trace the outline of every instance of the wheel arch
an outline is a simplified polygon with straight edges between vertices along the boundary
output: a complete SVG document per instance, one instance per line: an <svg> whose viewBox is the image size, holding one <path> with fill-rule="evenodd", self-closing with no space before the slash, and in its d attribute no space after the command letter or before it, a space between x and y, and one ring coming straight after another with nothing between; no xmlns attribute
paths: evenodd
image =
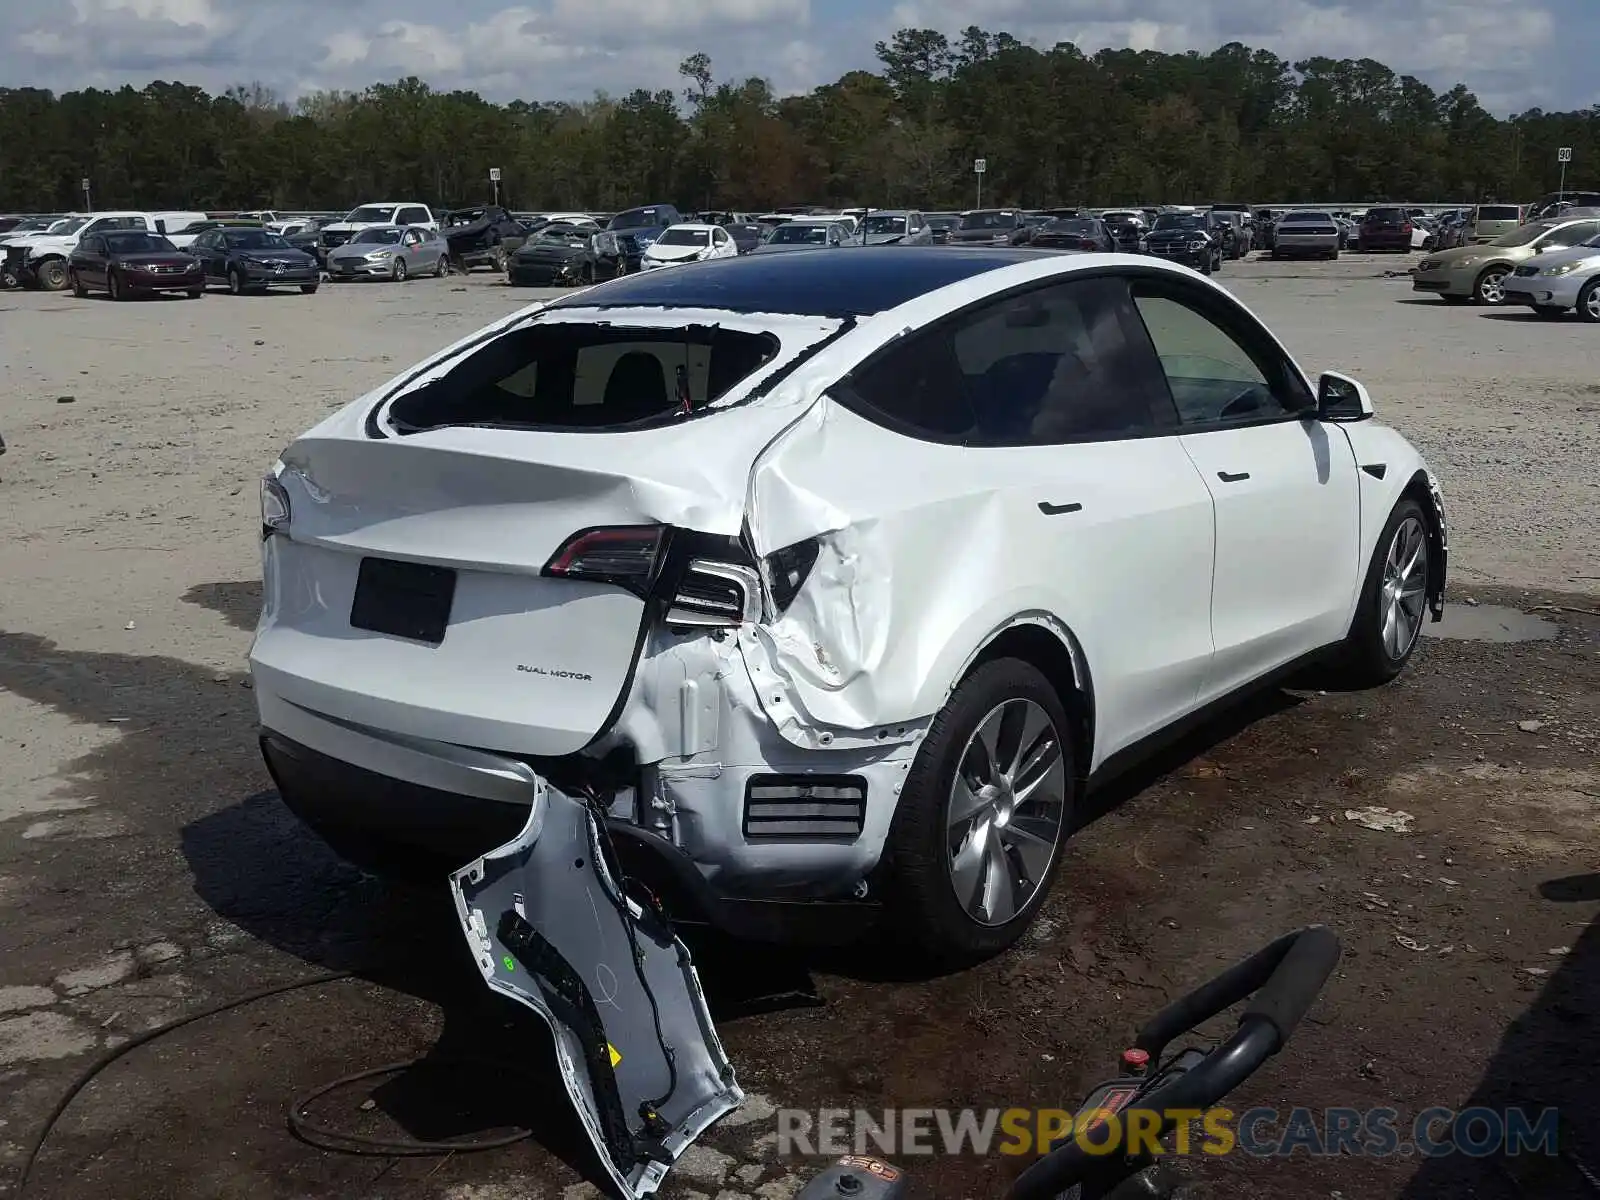
<svg viewBox="0 0 1600 1200"><path fill-rule="evenodd" d="M949 688L951 693L980 666L999 659L1014 658L1028 663L1042 673L1057 693L1071 723L1077 775L1082 779L1089 774L1094 748L1094 697L1091 671L1080 641L1066 625L1049 613L1022 613L992 631L963 665Z"/></svg>

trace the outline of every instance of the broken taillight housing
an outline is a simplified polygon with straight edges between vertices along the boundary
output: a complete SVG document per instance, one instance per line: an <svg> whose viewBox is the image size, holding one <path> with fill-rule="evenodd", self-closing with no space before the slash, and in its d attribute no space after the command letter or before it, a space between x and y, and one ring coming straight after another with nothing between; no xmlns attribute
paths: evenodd
<svg viewBox="0 0 1600 1200"><path fill-rule="evenodd" d="M543 568L543 575L615 584L643 594L655 578L666 531L663 526L613 526L588 529L576 533L561 546Z"/></svg>
<svg viewBox="0 0 1600 1200"><path fill-rule="evenodd" d="M287 491L271 474L262 477L260 491L260 505L263 537L288 530L290 521L290 503Z"/></svg>
<svg viewBox="0 0 1600 1200"><path fill-rule="evenodd" d="M777 614L786 610L804 584L818 556L820 546L816 539L810 538L772 552L762 562L763 573L772 604Z"/></svg>
<svg viewBox="0 0 1600 1200"><path fill-rule="evenodd" d="M761 586L759 576L750 567L735 563L697 559L689 564L679 585L666 615L666 624L676 628L729 628L760 620L761 615Z"/></svg>

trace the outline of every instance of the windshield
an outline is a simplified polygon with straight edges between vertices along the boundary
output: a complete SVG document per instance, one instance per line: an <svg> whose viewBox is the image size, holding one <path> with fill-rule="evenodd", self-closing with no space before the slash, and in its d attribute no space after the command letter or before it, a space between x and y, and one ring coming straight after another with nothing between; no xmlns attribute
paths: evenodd
<svg viewBox="0 0 1600 1200"><path fill-rule="evenodd" d="M1136 221L1139 219L1138 215L1130 212L1108 212L1102 215L1101 220L1112 223L1128 223Z"/></svg>
<svg viewBox="0 0 1600 1200"><path fill-rule="evenodd" d="M89 217L79 217L69 219L58 226L51 229L51 233L62 234L70 234L75 233L82 229L89 221Z"/></svg>
<svg viewBox="0 0 1600 1200"><path fill-rule="evenodd" d="M826 227L821 225L803 225L792 222L775 228L767 240L770 244L824 244L826 240Z"/></svg>
<svg viewBox="0 0 1600 1200"><path fill-rule="evenodd" d="M963 215L960 219L960 228L964 230L991 229L1007 229L1014 228L1016 224L1015 214L1008 212L974 212Z"/></svg>
<svg viewBox="0 0 1600 1200"><path fill-rule="evenodd" d="M1518 247L1530 244L1556 228L1555 224L1544 222L1523 226L1494 240L1491 244L1500 247Z"/></svg>
<svg viewBox="0 0 1600 1200"><path fill-rule="evenodd" d="M658 210L654 208L641 208L623 212L613 217L608 226L609 230L620 230L653 227L662 224Z"/></svg>
<svg viewBox="0 0 1600 1200"><path fill-rule="evenodd" d="M109 251L116 254L126 254L176 252L176 248L167 238L141 231L123 231L104 234Z"/></svg>
<svg viewBox="0 0 1600 1200"><path fill-rule="evenodd" d="M864 231L868 234L903 234L907 227L907 218L902 215L881 214L867 216L864 221Z"/></svg>
<svg viewBox="0 0 1600 1200"><path fill-rule="evenodd" d="M1045 227L1048 232L1057 233L1092 234L1096 232L1094 221L1089 219L1073 218L1062 218L1050 221Z"/></svg>
<svg viewBox="0 0 1600 1200"><path fill-rule="evenodd" d="M56 222L49 219L29 218L18 223L13 229L13 233L29 232L47 230Z"/></svg>
<svg viewBox="0 0 1600 1200"><path fill-rule="evenodd" d="M1330 218L1326 213L1302 211L1284 215L1282 222L1286 224L1301 222L1330 223Z"/></svg>
<svg viewBox="0 0 1600 1200"><path fill-rule="evenodd" d="M932 229L947 230L955 228L958 224L958 219L952 216L944 215L936 215L928 218L928 224Z"/></svg>
<svg viewBox="0 0 1600 1200"><path fill-rule="evenodd" d="M684 246L703 247L709 244L709 231L703 230L680 228L668 228L653 244L665 246Z"/></svg>
<svg viewBox="0 0 1600 1200"><path fill-rule="evenodd" d="M352 244L397 244L402 236L400 230L392 228L375 228L361 231L352 240Z"/></svg>
<svg viewBox="0 0 1600 1200"><path fill-rule="evenodd" d="M388 223L392 218L395 210L391 207L369 206L362 206L352 211L345 217L345 221L351 223Z"/></svg>
<svg viewBox="0 0 1600 1200"><path fill-rule="evenodd" d="M1154 230L1184 229L1193 230L1205 230L1205 220L1202 216L1194 214L1162 214L1156 219Z"/></svg>
<svg viewBox="0 0 1600 1200"><path fill-rule="evenodd" d="M286 249L291 248L282 236L265 230L243 230L235 232L229 232L224 235L228 248L239 249Z"/></svg>
<svg viewBox="0 0 1600 1200"><path fill-rule="evenodd" d="M563 224L551 224L545 226L537 231L537 238L541 240L582 241L587 241L591 235L591 231L576 226Z"/></svg>

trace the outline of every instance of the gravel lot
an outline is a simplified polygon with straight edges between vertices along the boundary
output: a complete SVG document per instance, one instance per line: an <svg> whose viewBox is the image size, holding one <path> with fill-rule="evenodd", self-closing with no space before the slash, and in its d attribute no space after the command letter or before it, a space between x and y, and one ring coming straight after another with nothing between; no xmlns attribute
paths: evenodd
<svg viewBox="0 0 1600 1200"><path fill-rule="evenodd" d="M539 295L477 276L256 297L126 303L4 291L0 299L0 816L0 1170L92 1054L180 1012L319 969L355 969L359 975L213 1019L138 1050L95 1082L68 1112L41 1162L29 1196L407 1196L465 1200L555 1195L581 1178L571 1125L553 1108L542 1036L489 1001L440 897L392 893L335 861L282 810L259 763L243 664L258 601L257 479L285 444L320 417L430 352ZM1559 1104L1584 1132L1572 1155L1600 1170L1593 1078L1600 979L1596 862L1600 732L1599 341L1587 326L1413 300L1400 258L1347 256L1335 264L1232 263L1220 278L1271 324L1308 369L1341 368L1364 380L1385 419L1416 441L1443 476L1452 525L1452 616L1465 640L1432 638L1404 680L1375 694L1272 693L1129 784L1082 835L1028 951L944 981L884 982L861 964L708 953L702 964L730 1053L754 1102L676 1171L668 1189L787 1200L796 1176L772 1155L770 1105L1064 1104L1110 1072L1129 1032L1169 996L1287 927L1324 919L1346 938L1347 958L1313 1021L1238 1097L1245 1104L1462 1104L1468 1097ZM1200 1163L1194 1196L1581 1196L1553 1164L1472 1165L1302 1158ZM417 1072L338 1093L317 1110L344 1128L440 1137L531 1123L538 1140L447 1160L337 1156L300 1145L283 1130L289 1100L325 1080L413 1054L493 1058L458 1087ZM994 1160L926 1170L926 1191L943 1198L995 1193ZM1540 617L1544 640L1503 644L1465 598ZM1370 804L1406 809L1416 822L1406 835L1368 831L1341 814ZM823 1006L743 1016L752 999L772 991L814 991Z"/></svg>

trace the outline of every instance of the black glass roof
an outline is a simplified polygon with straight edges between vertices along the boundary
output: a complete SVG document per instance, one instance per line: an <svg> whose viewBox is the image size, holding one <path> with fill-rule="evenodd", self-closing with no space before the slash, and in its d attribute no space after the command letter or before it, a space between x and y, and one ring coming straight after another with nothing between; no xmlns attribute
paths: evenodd
<svg viewBox="0 0 1600 1200"><path fill-rule="evenodd" d="M738 257L645 271L558 300L552 308L604 308L667 307L825 316L864 316L890 309L933 290L1000 268L1038 259L1041 252L1011 248L904 247L893 246L828 248Z"/></svg>

